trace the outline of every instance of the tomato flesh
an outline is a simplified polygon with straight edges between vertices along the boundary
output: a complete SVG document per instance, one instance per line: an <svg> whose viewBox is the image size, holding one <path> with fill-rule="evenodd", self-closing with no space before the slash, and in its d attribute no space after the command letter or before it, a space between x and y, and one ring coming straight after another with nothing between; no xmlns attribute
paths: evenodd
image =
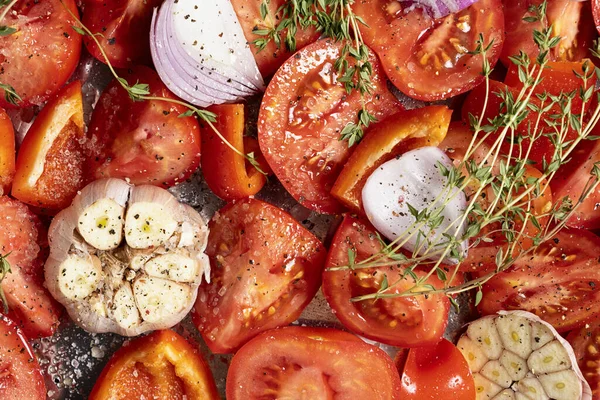
<svg viewBox="0 0 600 400"><path fill-rule="evenodd" d="M400 380L392 360L379 348L360 341L343 338L335 329L292 327L288 327L265 332L242 347L235 355L230 366L226 382L227 398L231 400L281 399L288 398L307 400L338 400L367 398L376 400L383 399L399 399Z"/></svg>
<svg viewBox="0 0 600 400"><path fill-rule="evenodd" d="M193 312L194 321L210 349L216 353L226 353L234 351L250 339L265 330L289 324L299 316L304 308L313 298L320 285L320 277L326 254L321 242L283 210L258 200L248 199L227 205L215 215L209 225L210 231L206 253L211 259L211 283L202 283Z"/></svg>
<svg viewBox="0 0 600 400"><path fill-rule="evenodd" d="M9 36L0 36L0 82L13 87L22 100L18 104L19 108L34 105L39 105L56 93L64 84L76 68L81 52L81 36L72 29L74 22L67 9L75 15L79 14L74 0L49 0L39 1L19 0L6 16L3 24L18 30ZM14 108L15 106L6 101L4 90L0 88L0 107Z"/></svg>
<svg viewBox="0 0 600 400"><path fill-rule="evenodd" d="M348 95L342 82L337 81L334 64L340 55L343 44L323 39L303 48L287 61L270 82L262 101L258 122L258 137L261 150L272 170L289 193L301 204L313 210L323 213L336 213L342 210L341 204L331 196L330 191L338 175L351 153L347 141L340 141L340 133L347 123L356 122L358 113L361 108L361 94L355 90ZM373 91L364 97L365 106L372 115L381 120L399 110L401 106L387 88L383 74L376 59L371 56Z"/></svg>
<svg viewBox="0 0 600 400"><path fill-rule="evenodd" d="M596 320L591 323L583 327L579 330L575 330L568 334L567 339L573 348L578 364L584 377L592 389L593 399L600 398L600 321Z"/></svg>
<svg viewBox="0 0 600 400"><path fill-rule="evenodd" d="M13 125L5 110L0 107L0 143L2 144L0 147L0 195L9 193L15 173L15 138Z"/></svg>
<svg viewBox="0 0 600 400"><path fill-rule="evenodd" d="M401 281L389 293L398 293L411 288L415 282L409 277L401 278L403 271L402 266L358 269L354 271L348 270L328 271L329 268L347 265L349 251L354 251L356 263L380 252L382 244L377 240L376 231L368 223L346 215L335 235L329 252L325 270L323 274L323 292L329 304L335 312L337 318L350 330L367 338L395 346L414 347L432 345L440 341L446 327L449 309L448 297L438 294L427 296L386 298L353 302L351 298L376 292L380 288L384 277L391 283ZM444 286L437 277L430 277L427 282L437 287ZM426 274L422 271L415 271L416 276L421 277Z"/></svg>

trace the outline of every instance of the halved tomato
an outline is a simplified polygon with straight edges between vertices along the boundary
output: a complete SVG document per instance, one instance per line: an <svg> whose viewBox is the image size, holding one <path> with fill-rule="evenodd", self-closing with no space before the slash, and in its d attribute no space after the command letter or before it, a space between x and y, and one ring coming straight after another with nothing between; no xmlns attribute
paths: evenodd
<svg viewBox="0 0 600 400"><path fill-rule="evenodd" d="M272 39L262 50L254 44L254 40L266 38L254 33L255 30L266 30L274 28L275 24L279 23L281 18L280 7L285 6L287 2L286 0L257 1L239 0L232 0L231 3L236 13L244 33L246 39L251 45L259 70L264 77L270 77L292 54L287 49L285 43L285 38L288 32L287 28L279 31L279 35L281 42L279 47ZM317 40L321 34L312 27L305 29L300 29L292 35L296 46L296 50L299 50L305 46ZM268 11L264 21L261 15L261 8L265 3Z"/></svg>
<svg viewBox="0 0 600 400"><path fill-rule="evenodd" d="M344 43L323 39L304 48L291 57L275 75L269 84L262 102L258 122L258 137L261 150L275 174L286 189L300 204L322 213L336 213L342 210L341 204L331 196L330 191L343 166L352 152L347 142L340 140L341 131L349 122L356 122L363 101L368 111L378 119L382 119L402 109L400 104L387 88L385 78L376 58L371 55L373 92L362 99L360 93L355 90L348 94L343 83L338 81L334 64L340 55Z"/></svg>
<svg viewBox="0 0 600 400"><path fill-rule="evenodd" d="M579 327L595 318L600 317L600 267L598 259L600 252L600 238L588 231L575 229L563 229L552 239L542 244L530 255L518 261L508 270L494 276L483 287L483 298L478 309L485 315L493 314L500 310L524 310L532 312L551 324L560 332L566 332Z"/></svg>
<svg viewBox="0 0 600 400"><path fill-rule="evenodd" d="M112 66L118 68L123 68L138 64L146 64L151 62L149 40L149 34L153 9L161 5L162 0L85 0L82 22L92 33L97 34L96 38L106 53ZM96 42L87 35L84 39L85 46L92 55L102 62L106 63Z"/></svg>
<svg viewBox="0 0 600 400"><path fill-rule="evenodd" d="M410 97L426 101L445 99L470 90L483 81L483 56L468 53L476 49L479 36L482 33L486 45L492 43L486 56L493 67L498 59L504 40L504 15L500 0L481 0L464 10L441 19L432 19L419 8L409 7L405 10L400 2L383 0L357 0L353 6L354 12L364 20L367 26L359 26L365 42L379 57L388 77L395 86Z"/></svg>
<svg viewBox="0 0 600 400"><path fill-rule="evenodd" d="M349 334L332 329L297 327L287 327L265 332L249 342L238 351L231 362L226 382L227 400L285 399L303 399L318 400L325 399L348 400L364 399L377 400L400 400L400 379L393 362L385 352L379 348L356 339Z"/></svg>
<svg viewBox="0 0 600 400"><path fill-rule="evenodd" d="M289 324L296 319L318 290L326 252L320 241L283 210L258 200L247 199L227 205L216 214L209 224L210 232L206 252L211 260L211 283L204 283L200 286L193 314L195 323L210 349L216 353L227 353L235 350L262 331Z"/></svg>
<svg viewBox="0 0 600 400"><path fill-rule="evenodd" d="M196 346L193 346L181 336L170 330L160 330L127 343L114 354L96 382L89 399L94 400L117 399L158 399L181 400L189 399L218 400L219 396L210 370Z"/></svg>
<svg viewBox="0 0 600 400"><path fill-rule="evenodd" d="M0 107L0 195L9 193L15 173L15 138L13 125L5 110Z"/></svg>
<svg viewBox="0 0 600 400"><path fill-rule="evenodd" d="M74 0L45 0L41 1L19 0L14 4L2 23L18 31L10 35L0 36L0 82L13 87L22 100L18 104L19 108L41 104L57 92L69 78L75 69L79 60L81 51L81 36L73 30L74 21L67 10L77 15L78 11ZM0 107L16 107L5 100L4 90L0 88Z"/></svg>
<svg viewBox="0 0 600 400"><path fill-rule="evenodd" d="M543 0L505 0L504 4L505 12L506 40L501 55L501 61L507 67L512 63L508 57L518 55L521 51L525 53L533 60L539 55L539 49L534 40L534 30L540 31L547 27L552 25L552 35L562 38L558 45L550 51L550 59L556 61L578 61L589 56L589 50L596 35L591 11L588 2L582 2L566 0L548 0L546 14L542 19L534 22L527 22L522 18L531 17L536 13L529 11L531 7L539 7Z"/></svg>
<svg viewBox="0 0 600 400"><path fill-rule="evenodd" d="M16 198L33 206L56 210L66 208L78 192L86 183L83 170L84 158L83 142L85 141L81 81L74 81L60 91L58 95L45 106L29 129L19 150L16 162L16 171L11 194Z"/></svg>
<svg viewBox="0 0 600 400"><path fill-rule="evenodd" d="M86 168L91 180L109 177L128 179L134 184L149 184L166 187L170 187L187 179L198 167L200 160L200 137L198 121L193 117L179 117L188 110L184 106L166 101L153 100L147 101L133 101L117 81L113 80L103 92L93 112L88 132L89 139L87 144L88 156ZM157 73L148 67L138 66L121 73L121 77L127 80L130 85L140 83L149 84L150 96L176 99L160 79Z"/></svg>
<svg viewBox="0 0 600 400"><path fill-rule="evenodd" d="M1 285L6 296L9 308L9 317L21 326L28 337L33 339L42 336L50 336L54 334L59 323L60 308L43 286L43 266L47 253L47 237L45 229L37 218L28 208L25 204L3 195L0 199L0 217L2 221L0 225L0 254L5 256L11 267L12 272L6 275L2 281Z"/></svg>
<svg viewBox="0 0 600 400"><path fill-rule="evenodd" d="M573 348L577 361L582 373L592 389L593 399L600 399L600 320L595 320L578 330L574 330L568 335L567 339Z"/></svg>
<svg viewBox="0 0 600 400"><path fill-rule="evenodd" d="M12 321L0 315L0 398L5 399L42 400L46 400L46 390L40 367L32 349L21 331Z"/></svg>
<svg viewBox="0 0 600 400"><path fill-rule="evenodd" d="M365 136L345 164L331 191L332 195L346 206L356 212L361 212L362 205L361 192L367 179L375 169L385 162L410 150L425 146L438 146L446 134L451 117L452 111L445 106L430 106L411 110L401 111L378 123L368 130Z"/></svg>
<svg viewBox="0 0 600 400"><path fill-rule="evenodd" d="M349 270L328 271L327 268L348 265L349 253L353 252L357 263L381 251L382 247L376 236L376 231L368 223L346 215L335 235L329 252L325 270L323 274L323 293L338 319L349 329L358 334L387 344L406 347L413 347L433 345L440 341L447 325L449 306L448 298L440 294L424 296L388 298L352 302L351 298L376 292L385 278L391 287L388 293L399 293L412 287L416 281L406 275L403 279L404 267L396 265L386 267ZM443 285L436 275L428 279L427 283L439 287ZM422 271L414 271L416 276L421 277L427 275Z"/></svg>

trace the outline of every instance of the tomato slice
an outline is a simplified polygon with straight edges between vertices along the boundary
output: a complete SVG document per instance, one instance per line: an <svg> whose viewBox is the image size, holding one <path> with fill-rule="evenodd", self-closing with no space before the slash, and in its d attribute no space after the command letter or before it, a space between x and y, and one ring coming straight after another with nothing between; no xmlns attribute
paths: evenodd
<svg viewBox="0 0 600 400"><path fill-rule="evenodd" d="M18 104L19 108L34 105L39 105L52 96L64 85L75 69L79 60L81 49L81 36L73 30L74 21L68 13L67 8L75 15L79 14L74 0L49 0L39 1L19 0L5 17L3 24L16 29L18 31L8 36L0 36L0 82L13 87L22 100ZM0 88L0 107L16 107L5 100L5 91Z"/></svg>
<svg viewBox="0 0 600 400"><path fill-rule="evenodd" d="M266 177L255 168L247 163L243 156L236 153L224 143L208 125L200 123L203 153L201 159L203 175L209 187L217 196L228 201L244 198L258 193L266 182ZM231 145L244 154L249 152L245 147L244 142L250 138L244 138L245 123L244 112L244 104L223 104L208 109L217 115L215 127ZM253 154L258 158L259 154Z"/></svg>
<svg viewBox="0 0 600 400"><path fill-rule="evenodd" d="M7 318L0 315L0 398L7 399L46 400L46 389L40 367L32 349L21 331L16 324Z"/></svg>
<svg viewBox="0 0 600 400"><path fill-rule="evenodd" d="M82 94L80 81L74 81L60 91L56 98L52 100L45 106L28 131L18 153L16 164L16 172L11 194L16 198L26 203L34 206L57 210L67 207L80 189L85 185L83 169L84 159L84 151L82 143L85 139L84 128Z"/></svg>
<svg viewBox="0 0 600 400"><path fill-rule="evenodd" d="M389 2L385 0L357 0L353 6L354 10L365 22L367 26L360 27L364 42L377 53L389 79L399 90L411 97L426 101L445 99L470 90L482 81L483 56L468 54L476 49L479 35L483 33L485 44L493 42L487 56L490 63L493 67L499 56L504 40L504 19L501 2L497 0L481 0L464 10L441 19L431 19L420 9L403 10L400 2Z"/></svg>
<svg viewBox="0 0 600 400"><path fill-rule="evenodd" d="M91 179L99 179L104 177L127 178L135 185L150 184L166 187L185 181L198 167L200 160L200 142L199 125L194 117L178 117L188 110L184 106L164 101L133 101L117 81L113 80L103 92L93 112L89 128L88 155L86 167ZM138 66L120 74L131 85L138 83L149 84L150 96L177 99L161 81L157 73L148 67Z"/></svg>
<svg viewBox="0 0 600 400"><path fill-rule="evenodd" d="M0 190L0 195L9 193L15 173L15 138L13 125L5 110L0 107Z"/></svg>
<svg viewBox="0 0 600 400"><path fill-rule="evenodd" d="M591 323L583 327L579 330L575 330L568 334L567 339L573 348L579 366L585 378L589 384L592 390L593 399L600 398L600 321L596 320Z"/></svg>
<svg viewBox="0 0 600 400"><path fill-rule="evenodd" d="M552 35L562 38L558 45L550 51L550 60L559 61L578 61L589 56L589 50L596 35L591 11L588 2L579 2L567 0L553 0L547 1L547 9L545 17L541 21L531 22L524 21L523 18L535 15L529 11L530 7L540 5L543 0L504 0L505 14L506 40L501 55L501 61L507 67L512 63L508 57L518 55L520 51L527 54L532 61L539 55L539 49L534 41L534 30L540 31L549 25L553 27Z"/></svg>
<svg viewBox="0 0 600 400"><path fill-rule="evenodd" d="M442 339L436 346L409 349L401 375L402 385L401 398L405 400L437 400L446 398L460 400L473 400L476 396L474 379L467 362L460 351L448 340Z"/></svg>
<svg viewBox="0 0 600 400"><path fill-rule="evenodd" d="M591 4L593 17L596 28L599 33L600 33L600 1L598 0L591 0Z"/></svg>
<svg viewBox="0 0 600 400"><path fill-rule="evenodd" d="M262 101L258 123L258 137L261 150L275 174L289 193L304 206L322 213L338 213L343 207L329 193L340 171L351 153L347 142L340 140L340 132L350 122L356 122L358 113L361 108L361 95L357 91L347 94L343 83L337 81L334 64L340 55L343 44L322 39L304 48L291 57L275 75L269 85ZM398 100L388 91L383 74L376 59L372 55L373 74L371 78L374 87L371 94L365 96L364 101L368 111L379 120L401 109Z"/></svg>
<svg viewBox="0 0 600 400"><path fill-rule="evenodd" d="M264 77L268 77L274 74L277 69L292 55L287 49L285 42L285 38L287 34L287 29L280 30L281 45L278 47L272 39L261 51L253 42L257 39L265 38L252 32L256 29L261 30L273 28L275 24L279 22L281 15L278 11L280 7L284 6L288 2L285 0L273 0L266 2L247 0L232 0L231 3L235 11L247 41L251 44L251 48L254 54L259 70ZM299 50L318 39L321 34L312 27L305 29L298 29L293 37L296 45L296 50ZM267 4L268 14L264 21L261 15L261 8L262 4Z"/></svg>
<svg viewBox="0 0 600 400"><path fill-rule="evenodd" d="M478 309L485 315L493 314L500 310L525 310L534 313L551 324L561 333L580 327L591 320L600 316L600 271L598 257L600 250L600 238L588 231L575 229L563 229L552 239L540 245L531 256L516 262L512 268L493 277L483 287L483 298Z"/></svg>
<svg viewBox="0 0 600 400"><path fill-rule="evenodd" d="M114 354L98 379L90 395L89 400L114 399L153 399L157 398L175 400L192 399L215 400L220 399L210 370L196 346L193 346L181 336L170 330L161 330L144 337L138 338L126 344Z"/></svg>
<svg viewBox="0 0 600 400"><path fill-rule="evenodd" d="M226 206L215 215L209 224L210 232L206 251L211 261L211 283L203 283L200 287L193 314L195 323L210 349L216 353L227 353L235 350L262 331L276 327L286 325L297 319L306 305L311 301L318 289L326 252L320 241L283 210L258 200L246 199Z"/></svg>
<svg viewBox="0 0 600 400"><path fill-rule="evenodd" d="M375 169L385 162L407 151L424 146L438 146L445 136L450 120L452 111L445 106L431 106L412 110L401 111L374 125L367 133L345 164L331 191L332 195L346 206L356 212L361 212L362 205L361 192L367 179Z"/></svg>
<svg viewBox="0 0 600 400"><path fill-rule="evenodd" d="M26 335L30 338L36 338L40 336L50 336L54 334L59 322L60 308L43 286L43 266L47 253L46 232L39 220L28 208L25 204L3 195L0 199L0 216L3 222L0 226L0 254L5 255L9 253L7 260L11 266L12 272L6 275L1 284L6 296L10 311L8 316L22 327Z"/></svg>
<svg viewBox="0 0 600 400"><path fill-rule="evenodd" d="M227 399L232 400L281 399L345 400L366 398L376 400L400 399L400 381L397 370L388 355L379 348L361 341L345 339L347 335L333 329L320 329L300 327L287 327L280 329L268 331L253 339L238 351L231 362L226 382Z"/></svg>
<svg viewBox="0 0 600 400"><path fill-rule="evenodd" d="M447 324L449 305L449 299L441 294L426 296L388 298L353 302L350 298L375 292L380 288L382 280L386 278L390 284L399 281L393 292L397 293L411 288L415 282L409 277L401 278L404 270L401 266L331 271L326 269L348 264L349 251L355 251L355 261L359 262L383 249L381 243L377 240L376 231L367 223L350 216L346 215L335 235L329 252L325 270L323 274L323 292L329 304L335 312L336 317L350 330L367 338L395 346L412 347L432 345L440 341ZM438 287L442 285L437 277L431 277L427 282ZM414 271L418 277L426 276L423 271Z"/></svg>
<svg viewBox="0 0 600 400"><path fill-rule="evenodd" d="M140 63L147 64L151 62L149 39L149 34L153 8L161 6L162 0L85 0L84 11L82 19L83 24L94 34L100 33L96 38L106 53L112 66L118 68L124 68ZM87 49L93 56L102 62L106 62L96 42L86 35L84 42Z"/></svg>

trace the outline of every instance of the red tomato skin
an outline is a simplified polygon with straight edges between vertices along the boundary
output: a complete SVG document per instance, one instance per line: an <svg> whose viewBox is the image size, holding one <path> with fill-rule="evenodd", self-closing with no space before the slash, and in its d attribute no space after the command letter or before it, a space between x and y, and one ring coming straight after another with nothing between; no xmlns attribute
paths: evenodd
<svg viewBox="0 0 600 400"><path fill-rule="evenodd" d="M167 188L184 181L196 170L200 162L200 130L197 120L193 117L178 117L188 109L181 105L164 101L151 100L147 101L133 101L117 81L113 80L103 92L93 112L88 131L87 157L86 166L90 180L110 177L128 179L134 185L149 184ZM144 83L149 85L151 96L178 100L162 82L155 71L146 66L137 66L119 74L131 84Z"/></svg>
<svg viewBox="0 0 600 400"><path fill-rule="evenodd" d="M594 23L598 32L600 33L600 1L598 0L591 0L592 13L593 15Z"/></svg>
<svg viewBox="0 0 600 400"><path fill-rule="evenodd" d="M84 149L80 142L85 141L82 93L80 81L74 81L62 89L42 110L28 131L19 149L17 156L15 177L12 189L12 196L32 206L54 210L59 210L67 207L80 189L84 187L87 182L84 176ZM30 182L36 174L38 168L42 169L34 184ZM60 132L55 132L55 125L65 123ZM70 118L64 123L65 113ZM50 147L46 149L47 143L51 143ZM38 158L43 157L43 162Z"/></svg>
<svg viewBox="0 0 600 400"><path fill-rule="evenodd" d="M264 332L250 341L238 351L231 362L226 382L226 397L230 400L254 400L261 399L266 395L294 396L302 391L306 399L354 400L359 398L400 400L400 379L392 359L379 348L358 340L349 338L349 334L334 329L324 328L313 328L292 326ZM356 386L348 388L349 384L359 381Z"/></svg>
<svg viewBox="0 0 600 400"><path fill-rule="evenodd" d="M0 195L9 193L15 173L15 158L16 154L15 147L15 142L14 129L11 121L4 109L0 108Z"/></svg>
<svg viewBox="0 0 600 400"><path fill-rule="evenodd" d="M323 292L329 304L335 312L336 316L346 328L369 339L396 346L409 347L432 346L440 341L447 325L449 308L449 299L442 295L431 295L427 300L423 297L382 299L375 302L366 301L360 302L351 302L351 297L376 292L379 282L373 280L385 272L390 282L394 282L400 278L401 271L392 268L386 269L366 269L363 273L345 270L337 271L328 271L329 268L347 264L349 250L354 249L357 262L381 250L382 246L376 237L376 231L370 224L346 214L332 241L323 275ZM443 285L436 277L432 277L427 281L435 286ZM399 285L397 290L408 289L410 284L408 279L406 285ZM416 275L425 275L424 271L416 271ZM379 319L383 315L387 315L385 319Z"/></svg>
<svg viewBox="0 0 600 400"><path fill-rule="evenodd" d="M67 10L79 17L75 0L49 0L39 1L19 0L5 18L8 26L15 26L19 31L11 35L0 37L0 82L13 87L22 100L16 106L6 101L4 90L0 88L0 107L9 108L23 108L42 104L59 90L74 72L80 59L82 38L72 27L75 23ZM20 15L24 26L16 21Z"/></svg>
<svg viewBox="0 0 600 400"><path fill-rule="evenodd" d="M9 317L21 326L27 337L32 338L51 336L56 332L62 310L43 286L43 265L47 252L47 246L46 231L37 216L32 213L25 204L3 195L0 199L0 213L3 222L0 226L0 254L5 255L10 253L7 260L11 266L12 272L6 275L1 284L6 296L10 312Z"/></svg>
<svg viewBox="0 0 600 400"><path fill-rule="evenodd" d="M173 400L181 400L186 398L209 400L218 400L219 396L210 370L198 349L181 336L170 330L161 330L125 343L111 358L109 362L102 371L90 395L88 400L99 400L112 399L135 400L142 398L163 398Z"/></svg>
<svg viewBox="0 0 600 400"><path fill-rule="evenodd" d="M348 95L342 83L329 81L334 62L339 56L343 44L321 39L299 51L280 68L271 81L262 100L258 122L258 137L261 150L272 170L289 193L305 207L321 213L334 214L342 211L344 207L329 193L340 171L353 150L346 141L340 141L340 133L347 123L356 122L358 113L361 108L361 97L357 90ZM389 92L381 67L373 55L370 59L373 66L372 82L374 86L372 94L365 97L365 104L370 113L380 120L401 109L400 102ZM307 67L311 71L306 74Z"/></svg>
<svg viewBox="0 0 600 400"><path fill-rule="evenodd" d="M600 398L600 320L596 319L580 329L571 331L567 337L567 341L571 344L578 364L584 377L590 385L592 392L593 400Z"/></svg>
<svg viewBox="0 0 600 400"><path fill-rule="evenodd" d="M23 333L14 322L0 314L0 398L6 399L41 400L46 400L46 389L40 367L32 349Z"/></svg>
<svg viewBox="0 0 600 400"><path fill-rule="evenodd" d="M475 384L469 367L461 352L448 340L442 339L436 346L415 348L409 350L401 375L402 384L401 389L402 399L409 400L437 400L445 398L459 400L471 400L476 398Z"/></svg>
<svg viewBox="0 0 600 400"><path fill-rule="evenodd" d="M85 0L82 20L83 24L94 34L99 33L103 35L96 37L107 55L111 65L116 68L124 68L139 64L149 65L151 61L149 41L149 34L153 8L161 6L162 0ZM83 40L88 51L99 61L106 63L96 42L86 35Z"/></svg>
<svg viewBox="0 0 600 400"><path fill-rule="evenodd" d="M296 320L318 290L326 253L322 243L287 213L273 205L254 199L246 199L228 204L215 215L209 224L210 231L206 253L211 261L211 283L201 284L192 314L195 323L208 346L215 353L231 353L253 337L266 330L287 325Z"/></svg>

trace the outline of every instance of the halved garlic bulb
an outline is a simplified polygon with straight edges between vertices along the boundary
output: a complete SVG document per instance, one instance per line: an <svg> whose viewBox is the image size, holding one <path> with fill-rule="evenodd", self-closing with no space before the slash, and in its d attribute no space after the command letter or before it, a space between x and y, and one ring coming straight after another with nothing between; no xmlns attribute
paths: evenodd
<svg viewBox="0 0 600 400"><path fill-rule="evenodd" d="M201 216L191 207L181 204L166 190L152 186L132 186L120 179L102 179L87 185L74 200L70 207L60 212L53 220L49 230L50 254L45 266L45 282L53 297L65 306L74 322L88 331L97 333L112 332L127 336L133 336L152 330L169 328L181 321L193 306L202 276L209 280L210 264L204 252L208 235L208 228Z"/></svg>
<svg viewBox="0 0 600 400"><path fill-rule="evenodd" d="M498 400L510 399L523 400L591 400L591 390L578 367L574 353L568 342L560 336L552 326L530 313L523 311L503 311L496 316L488 316L475 321L469 325L466 333L459 339L457 346L467 361L474 376L477 400L489 399Z"/></svg>

